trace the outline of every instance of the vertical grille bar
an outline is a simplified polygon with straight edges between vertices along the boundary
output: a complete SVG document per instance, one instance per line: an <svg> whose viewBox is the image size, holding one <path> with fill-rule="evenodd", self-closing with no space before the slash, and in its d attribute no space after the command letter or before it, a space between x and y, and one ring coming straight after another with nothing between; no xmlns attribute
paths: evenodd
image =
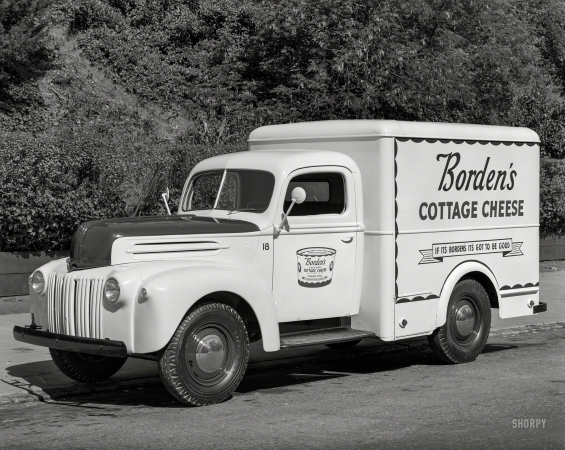
<svg viewBox="0 0 565 450"><path fill-rule="evenodd" d="M80 293L81 284L81 280L79 277L75 282L75 297L74 301L75 313L73 317L73 322L75 329L75 336L82 336L81 324L79 319L82 300Z"/></svg>
<svg viewBox="0 0 565 450"><path fill-rule="evenodd" d="M52 316L53 320L53 331L58 333L58 311L57 309L59 301L62 295L64 278L57 276L56 281L56 285L54 291Z"/></svg>
<svg viewBox="0 0 565 450"><path fill-rule="evenodd" d="M100 277L98 280L98 292L96 295L96 321L98 324L98 339L102 339L102 297L104 290L104 278Z"/></svg>
<svg viewBox="0 0 565 450"><path fill-rule="evenodd" d="M56 285L57 281L57 277L55 273L51 273L49 276L48 281L47 305L48 311L48 329L53 331L53 313L54 307L53 302Z"/></svg>
<svg viewBox="0 0 565 450"><path fill-rule="evenodd" d="M77 288L77 297L76 302L78 309L76 316L75 315L76 319L78 331L78 336L85 337L84 328L84 321L83 319L86 300L84 294L84 279L80 279Z"/></svg>
<svg viewBox="0 0 565 450"><path fill-rule="evenodd" d="M54 304L55 306L54 312L55 318L55 330L58 334L61 332L62 312L62 307L61 309L63 299L65 295L65 285L66 287L65 279L63 279L59 287L59 291L56 296Z"/></svg>
<svg viewBox="0 0 565 450"><path fill-rule="evenodd" d="M68 311L67 320L66 333L70 335L76 335L75 326L75 322L74 320L76 308L75 299L76 297L75 292L76 286L76 282L73 275L73 278L70 290L72 293L72 297L70 294L65 300L67 305ZM67 275L68 278L71 275Z"/></svg>
<svg viewBox="0 0 565 450"><path fill-rule="evenodd" d="M98 324L99 314L99 306L98 295L100 292L99 285L100 287L100 278L96 276L96 279L92 280L92 300L91 304L92 306L90 314L90 331L93 338L99 339L99 328Z"/></svg>
<svg viewBox="0 0 565 450"><path fill-rule="evenodd" d="M63 314L64 320L62 329L60 331L65 334L70 334L70 330L72 326L72 310L74 305L69 300L68 294L66 294L62 297L63 309ZM67 277L63 275L60 277L65 280L66 284L68 282ZM72 283L71 286L72 289Z"/></svg>
<svg viewBox="0 0 565 450"><path fill-rule="evenodd" d="M92 337L90 331L90 313L92 305L92 301L93 299L91 293L91 279L84 279L84 294L85 303L84 301L83 320L83 329L86 337Z"/></svg>
<svg viewBox="0 0 565 450"><path fill-rule="evenodd" d="M56 307L56 324L58 333L64 333L64 327L62 326L63 322L63 316L62 305L66 298L66 294L68 282L68 280L66 277L62 277L60 281L60 292L56 299L55 305Z"/></svg>
<svg viewBox="0 0 565 450"><path fill-rule="evenodd" d="M68 274L65 278L66 295L63 296L62 300L67 308L68 311L69 305L73 305L74 301L75 293L75 279L73 274ZM67 329L68 331L72 325L72 316L64 316L62 323L61 333L67 333Z"/></svg>

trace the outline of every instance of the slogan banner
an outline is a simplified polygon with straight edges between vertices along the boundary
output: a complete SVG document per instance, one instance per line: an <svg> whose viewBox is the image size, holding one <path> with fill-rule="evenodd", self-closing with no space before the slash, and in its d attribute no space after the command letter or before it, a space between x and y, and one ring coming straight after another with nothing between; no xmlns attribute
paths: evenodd
<svg viewBox="0 0 565 450"><path fill-rule="evenodd" d="M493 240L487 240L449 243L433 244L431 249L419 250L423 257L419 264L423 264L438 263L443 262L444 257L461 256L495 253L502 253L502 257L518 256L523 255L521 248L523 242L513 242L512 239L497 239Z"/></svg>

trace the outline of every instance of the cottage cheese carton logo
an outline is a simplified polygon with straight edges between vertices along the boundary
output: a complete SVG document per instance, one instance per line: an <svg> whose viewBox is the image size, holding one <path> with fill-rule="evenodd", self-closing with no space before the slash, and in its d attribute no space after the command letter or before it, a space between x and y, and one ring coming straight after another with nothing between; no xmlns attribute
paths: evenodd
<svg viewBox="0 0 565 450"><path fill-rule="evenodd" d="M297 251L297 264L298 284L303 287L314 288L326 286L330 284L332 280L333 271L334 267L336 250L328 248L317 248L305 248Z"/></svg>

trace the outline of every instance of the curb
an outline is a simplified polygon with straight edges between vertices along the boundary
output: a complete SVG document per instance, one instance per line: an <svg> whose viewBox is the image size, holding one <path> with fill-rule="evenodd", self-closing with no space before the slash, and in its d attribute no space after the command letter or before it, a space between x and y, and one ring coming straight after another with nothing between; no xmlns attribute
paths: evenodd
<svg viewBox="0 0 565 450"><path fill-rule="evenodd" d="M526 325L518 327L500 329L496 330L491 330L490 335L494 337L503 336L508 336L524 334L533 333L537 333L547 331L554 331L559 330L565 328L565 322L561 321L556 321L554 322L550 322L532 325Z"/></svg>
<svg viewBox="0 0 565 450"><path fill-rule="evenodd" d="M160 383L159 377L147 377L147 378L124 380L116 382L106 382L109 384L94 384L76 385L55 389L49 394L40 389L36 391L29 387L22 387L26 392L24 393L10 394L0 397L0 406L33 402L47 402L59 399L84 395L108 393L126 389L131 390L148 386Z"/></svg>
<svg viewBox="0 0 565 450"><path fill-rule="evenodd" d="M384 344L376 347L352 349L348 351L337 351L333 353L325 352L319 354L286 358L262 362L250 363L247 368L246 377L251 377L263 374L267 370L271 371L284 369L288 370L328 361L340 360L379 354L394 354L413 351L429 350L427 339L424 337L402 343ZM116 382L106 382L101 384L85 385L75 385L53 390L49 395L40 389L36 391L31 387L22 387L26 392L5 395L0 397L0 406L34 402L48 402L60 399L85 395L98 394L127 390L139 389L161 383L160 378L156 376L139 379L124 380ZM565 328L565 322L557 321L533 325L527 325L510 328L491 330L489 338L494 337L503 337L560 330Z"/></svg>

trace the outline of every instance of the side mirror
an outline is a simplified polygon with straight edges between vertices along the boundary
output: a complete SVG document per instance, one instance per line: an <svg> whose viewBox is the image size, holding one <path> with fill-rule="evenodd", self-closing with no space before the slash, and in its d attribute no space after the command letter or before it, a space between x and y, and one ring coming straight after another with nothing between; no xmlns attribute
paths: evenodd
<svg viewBox="0 0 565 450"><path fill-rule="evenodd" d="M306 194L305 190L301 187L297 187L295 188L294 188L291 194L291 199L297 204L302 204L306 199L307 194ZM289 206L289 212L293 205L294 204L291 204L290 208Z"/></svg>
<svg viewBox="0 0 565 450"><path fill-rule="evenodd" d="M167 186L166 191L167 192L162 193L161 196L163 200L169 216L171 213L168 203L168 201L170 196L169 189Z"/></svg>
<svg viewBox="0 0 565 450"><path fill-rule="evenodd" d="M291 196L291 203L288 209L285 213L279 225L275 227L275 235L280 234L284 223L290 213L292 209L295 204L302 204L306 199L306 194L305 190L301 187L297 187L292 190Z"/></svg>

